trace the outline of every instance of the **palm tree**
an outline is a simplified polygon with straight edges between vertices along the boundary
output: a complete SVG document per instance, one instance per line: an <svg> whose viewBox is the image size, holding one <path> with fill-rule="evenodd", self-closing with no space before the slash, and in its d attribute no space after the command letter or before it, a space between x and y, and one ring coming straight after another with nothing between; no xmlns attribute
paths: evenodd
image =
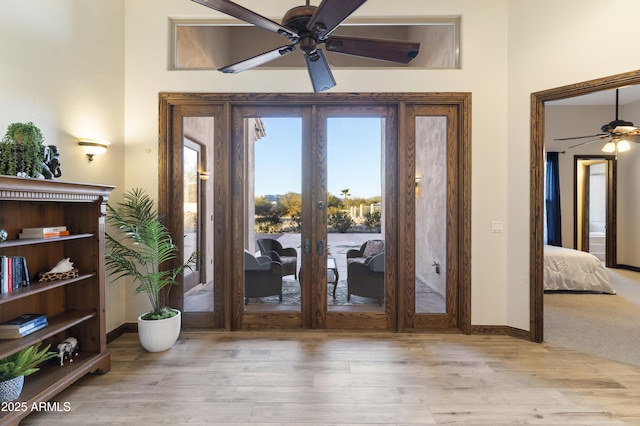
<svg viewBox="0 0 640 426"><path fill-rule="evenodd" d="M349 192L349 188L345 188L347 189L342 189L341 192L343 195L343 204L347 204L346 203L347 196L348 196L352 195L347 192Z"/></svg>
<svg viewBox="0 0 640 426"><path fill-rule="evenodd" d="M171 235L162 223L152 200L143 190L137 188L123 194L123 202L118 203L118 210L107 204L107 223L114 226L122 242L114 236L106 233L106 244L110 251L105 257L107 270L118 279L129 275L136 285L136 292L147 294L152 306L152 311L146 314L142 319L162 319L176 315L175 311L166 306L167 291L162 290L177 284L177 277L197 262L199 253L194 252L186 262L173 269L164 270L161 265L177 257L178 248L172 241Z"/></svg>

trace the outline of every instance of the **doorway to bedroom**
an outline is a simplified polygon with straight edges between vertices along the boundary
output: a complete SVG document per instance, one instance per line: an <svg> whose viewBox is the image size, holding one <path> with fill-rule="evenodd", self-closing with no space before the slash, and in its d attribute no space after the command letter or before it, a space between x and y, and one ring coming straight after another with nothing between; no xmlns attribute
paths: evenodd
<svg viewBox="0 0 640 426"><path fill-rule="evenodd" d="M531 162L530 181L531 185L530 224L530 311L531 325L529 338L533 341L541 343L544 339L545 312L544 303L544 198L544 170L545 130L547 117L545 103L552 101L566 99L608 90L640 85L640 71L633 71L625 73L538 92L532 94L531 129ZM623 255L619 250L626 247L621 240L628 240L631 235L630 231L628 235L621 233L619 237L617 258ZM635 267L627 265L626 259L619 259L619 267L630 269ZM626 202L627 194L634 195L633 190L619 199ZM627 256L637 253L634 240L633 250ZM631 182L630 178L624 179L621 174L621 182ZM635 219L636 215L629 215L629 218ZM635 166L630 171L638 170ZM624 160L621 155L620 161Z"/></svg>

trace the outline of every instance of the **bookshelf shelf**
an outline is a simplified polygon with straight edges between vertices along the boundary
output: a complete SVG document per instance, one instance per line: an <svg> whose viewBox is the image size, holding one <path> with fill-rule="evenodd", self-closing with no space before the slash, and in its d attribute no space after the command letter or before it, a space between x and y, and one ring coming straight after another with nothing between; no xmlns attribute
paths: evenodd
<svg viewBox="0 0 640 426"><path fill-rule="evenodd" d="M94 237L94 234L78 234L76 235L72 235L66 236L45 238L31 239L23 239L7 240L4 242L0 243L0 249L12 247L30 246L37 244L46 244L73 240L86 238L90 238Z"/></svg>
<svg viewBox="0 0 640 426"><path fill-rule="evenodd" d="M86 374L107 372L110 368L110 357L106 349L104 277L104 221L107 200L114 187L110 186L0 176L0 226L8 231L9 239L0 244L0 256L17 256L26 258L31 285L14 289L9 293L0 293L0 323L26 313L41 313L47 315L48 326L20 339L0 339L0 360L36 343L51 344L53 348L68 337L76 337L80 348L80 356L70 363L60 366L57 359L51 360L37 372L25 378L25 386L18 400L29 405L49 400ZM41 239L17 239L22 228L47 226L51 224L65 224L72 235ZM80 271L77 277L40 283L38 278L39 273L48 271L62 259L68 257L74 263L74 267ZM0 425L16 425L30 412L0 412Z"/></svg>
<svg viewBox="0 0 640 426"><path fill-rule="evenodd" d="M95 277L96 273L82 273L77 277L67 279L40 283L38 282L32 282L28 287L24 287L13 290L12 293L8 293L0 294L0 306L5 303L10 303L22 298L31 296L39 293L46 292L52 289L68 285L77 282L89 279L90 278Z"/></svg>

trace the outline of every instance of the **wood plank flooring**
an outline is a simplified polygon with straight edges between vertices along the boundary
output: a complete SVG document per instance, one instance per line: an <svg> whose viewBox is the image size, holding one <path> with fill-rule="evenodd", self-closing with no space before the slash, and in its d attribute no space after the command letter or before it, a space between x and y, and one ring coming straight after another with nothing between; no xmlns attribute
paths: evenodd
<svg viewBox="0 0 640 426"><path fill-rule="evenodd" d="M640 368L594 357L547 344L537 344L505 336L331 332L321 331L283 332L183 332L177 344L169 351L153 354L145 352L139 345L136 334L126 334L109 344L113 368L108 374L87 376L58 396L57 401L70 405L71 411L32 413L23 421L23 425L146 425L150 424L251 425L417 425L440 424L484 425L540 424L551 425L605 425L640 424Z"/></svg>

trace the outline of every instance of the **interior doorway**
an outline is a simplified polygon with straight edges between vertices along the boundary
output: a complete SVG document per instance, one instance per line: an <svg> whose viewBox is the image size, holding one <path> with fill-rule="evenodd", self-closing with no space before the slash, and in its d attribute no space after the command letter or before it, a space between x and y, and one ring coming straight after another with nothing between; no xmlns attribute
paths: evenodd
<svg viewBox="0 0 640 426"><path fill-rule="evenodd" d="M615 267L617 263L616 258L617 233L615 228L617 207L616 175L616 156L593 156L575 155L574 160L575 181L574 200L575 211L574 230L574 243L577 250L588 252L594 255L608 267Z"/></svg>
<svg viewBox="0 0 640 426"><path fill-rule="evenodd" d="M530 328L529 337L531 341L542 342L544 338L544 286L543 282L544 262L543 252L544 244L544 133L545 102L575 97L604 90L616 89L621 87L640 84L640 70L626 73L537 92L532 94L531 131L530 207Z"/></svg>

